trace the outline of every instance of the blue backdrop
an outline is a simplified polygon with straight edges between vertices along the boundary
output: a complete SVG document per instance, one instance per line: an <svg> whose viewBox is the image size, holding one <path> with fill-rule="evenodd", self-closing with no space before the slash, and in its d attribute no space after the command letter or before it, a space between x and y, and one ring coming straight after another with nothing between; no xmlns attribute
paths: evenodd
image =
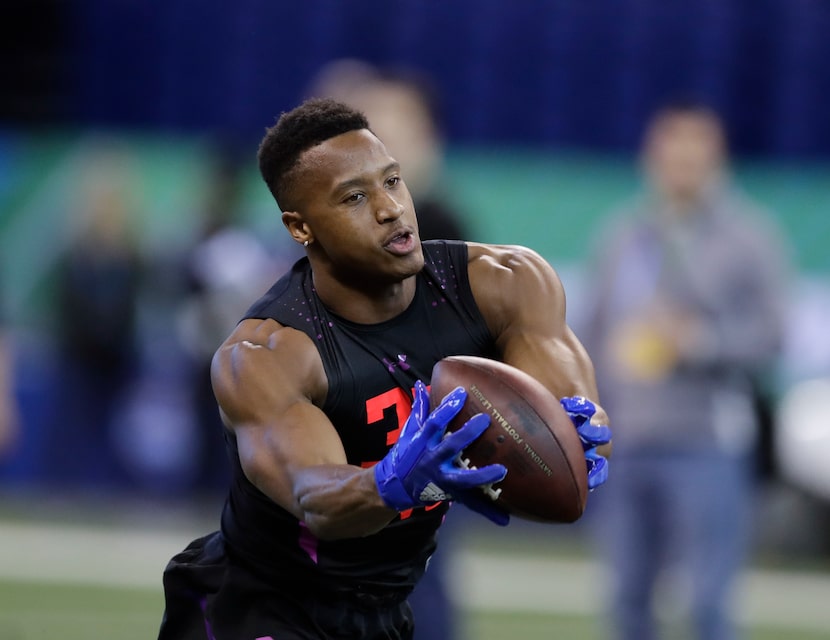
<svg viewBox="0 0 830 640"><path fill-rule="evenodd" d="M311 76L328 60L349 55L374 62L413 65L431 73L442 94L448 136L451 142L573 146L613 150L634 148L645 115L668 94L690 90L710 100L727 118L738 152L770 156L807 158L830 155L830 1L817 0L289 0L65 0L68 17L68 117L78 123L192 131L215 130L256 139L275 116L299 102Z"/></svg>

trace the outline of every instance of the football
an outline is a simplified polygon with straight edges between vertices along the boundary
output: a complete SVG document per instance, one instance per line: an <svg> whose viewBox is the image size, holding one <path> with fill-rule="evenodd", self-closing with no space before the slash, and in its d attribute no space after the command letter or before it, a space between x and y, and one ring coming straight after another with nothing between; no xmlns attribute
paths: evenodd
<svg viewBox="0 0 830 640"><path fill-rule="evenodd" d="M490 498L512 515L528 520L553 523L568 523L577 520L585 509L588 493L586 465L582 446L572 422L556 397L534 378L519 369L498 361L474 356L449 356L436 363L432 372L430 399L431 407L435 408L446 394L461 385L467 392L467 399L461 411L448 426L448 431L455 431L476 413L484 413L490 416L490 424L483 434L465 449L458 463L466 467L480 467L495 463L501 463L509 470L504 480L483 490Z"/></svg>

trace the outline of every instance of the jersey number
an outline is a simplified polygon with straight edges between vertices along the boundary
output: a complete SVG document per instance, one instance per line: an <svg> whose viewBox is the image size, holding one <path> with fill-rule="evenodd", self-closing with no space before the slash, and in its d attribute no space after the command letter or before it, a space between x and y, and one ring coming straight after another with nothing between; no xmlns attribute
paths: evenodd
<svg viewBox="0 0 830 640"><path fill-rule="evenodd" d="M398 441L402 429L411 412L412 396L407 395L401 388L395 387L366 401L367 424L371 425L384 420L384 414L387 409L394 407L397 420L396 427L387 432L386 445L391 447ZM401 519L409 518L414 510L408 509L400 513ZM362 463L363 468L373 466L377 461ZM441 502L425 507L427 511L439 506ZM414 395L414 388L411 393Z"/></svg>

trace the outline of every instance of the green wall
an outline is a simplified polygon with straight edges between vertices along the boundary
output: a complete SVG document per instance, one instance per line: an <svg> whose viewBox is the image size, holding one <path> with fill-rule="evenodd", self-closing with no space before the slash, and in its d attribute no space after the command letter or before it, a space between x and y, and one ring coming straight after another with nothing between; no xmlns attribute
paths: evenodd
<svg viewBox="0 0 830 640"><path fill-rule="evenodd" d="M640 183L635 159L583 154L512 150L463 150L452 153L448 159L448 168L458 203L463 206L470 221L479 227L482 241L525 244L536 249L552 261L572 261L582 258L594 232L612 210L637 194ZM792 245L799 267L804 270L830 273L830 164L791 165L757 162L736 162L733 172L736 181L746 193L772 214Z"/></svg>
<svg viewBox="0 0 830 640"><path fill-rule="evenodd" d="M71 234L77 194L91 168L98 167L100 149L118 149L130 172L136 227L149 254L184 243L194 227L209 177L207 140L133 135L108 136L59 132L34 136L0 135L0 273L12 313L24 315L48 294L48 275ZM591 237L606 214L638 190L638 173L632 158L564 151L499 148L475 149L452 149L446 160L444 190L473 228L473 239L488 242L525 244L539 251L555 265L579 261L592 242ZM736 163L736 179L746 191L776 216L794 249L800 269L830 274L830 254L825 247L830 237L830 164L789 165L760 162ZM251 164L247 171L244 205L247 218L265 233L284 234L273 201L258 176L251 148Z"/></svg>

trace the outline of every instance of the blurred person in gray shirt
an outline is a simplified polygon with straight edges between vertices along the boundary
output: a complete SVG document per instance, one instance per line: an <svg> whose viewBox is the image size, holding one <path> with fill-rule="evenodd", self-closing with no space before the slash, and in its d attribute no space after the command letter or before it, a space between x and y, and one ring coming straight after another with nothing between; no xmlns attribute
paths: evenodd
<svg viewBox="0 0 830 640"><path fill-rule="evenodd" d="M787 264L786 251L772 222L728 181L726 136L720 118L703 104L677 101L658 110L648 122L641 153L648 193L608 224L598 244L589 289L594 296L584 338L595 363L604 404L615 420L615 469L601 504L605 544L612 572L611 621L614 637L626 640L649 640L658 636L654 613L656 587L667 574L675 577L664 584L679 587L673 594L701 640L726 640L737 637L730 610L733 585L749 550L757 421L753 405L753 381L776 361L782 336ZM667 605L666 590L660 588L656 606Z"/></svg>

